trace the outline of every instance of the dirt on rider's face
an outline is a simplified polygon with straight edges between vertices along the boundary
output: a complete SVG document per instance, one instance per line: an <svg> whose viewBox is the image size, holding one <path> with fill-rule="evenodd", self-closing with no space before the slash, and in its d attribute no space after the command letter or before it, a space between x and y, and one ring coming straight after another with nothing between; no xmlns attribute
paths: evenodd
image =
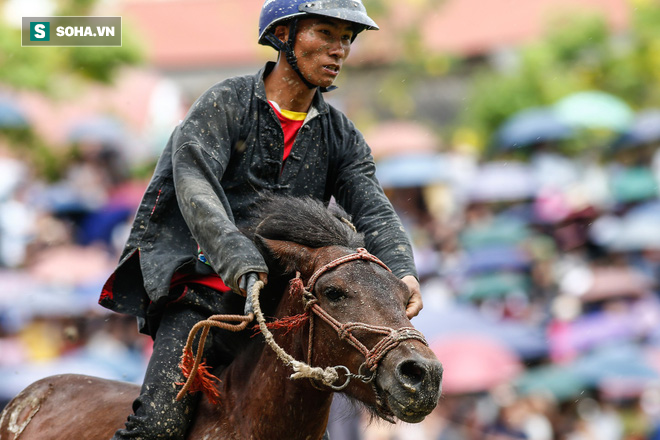
<svg viewBox="0 0 660 440"><path fill-rule="evenodd" d="M294 48L300 71L310 83L323 87L327 87L333 84L350 52L353 35L353 28L350 23L342 20L329 18L312 18L299 21L296 42Z"/></svg>

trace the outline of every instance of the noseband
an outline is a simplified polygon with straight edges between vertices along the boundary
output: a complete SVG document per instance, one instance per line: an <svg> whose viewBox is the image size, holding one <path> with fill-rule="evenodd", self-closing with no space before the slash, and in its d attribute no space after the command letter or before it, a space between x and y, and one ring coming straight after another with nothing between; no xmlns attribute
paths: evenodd
<svg viewBox="0 0 660 440"><path fill-rule="evenodd" d="M356 322L341 323L333 317L318 304L318 299L314 292L314 288L317 281L323 274L334 269L339 266L357 260L364 260L376 263L390 272L392 271L379 259L363 248L358 248L357 252L337 258L315 271L308 281L305 287L299 273L290 282L290 286L293 293L300 292L306 310L312 312L309 317L310 323L307 362L311 366L314 329L314 315L330 325L337 333L340 339L345 341L362 353L366 361L360 365L357 373L351 373L347 366L338 366L332 367L339 378L339 370L343 371L346 379L342 384L324 383L335 391L343 390L349 383L351 379L358 379L365 383L369 383L375 378L379 364L386 354L404 341L413 339L428 345L422 333L413 327L404 327L396 329ZM382 335L381 339L370 349L354 336L353 330L360 330Z"/></svg>

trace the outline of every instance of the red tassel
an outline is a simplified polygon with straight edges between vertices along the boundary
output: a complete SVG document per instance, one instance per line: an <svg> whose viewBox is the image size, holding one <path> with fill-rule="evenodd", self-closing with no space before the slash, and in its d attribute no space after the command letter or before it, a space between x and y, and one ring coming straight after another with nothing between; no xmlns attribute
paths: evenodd
<svg viewBox="0 0 660 440"><path fill-rule="evenodd" d="M193 393L200 391L204 393L212 404L216 404L220 403L220 392L217 386L219 384L220 380L210 372L209 368L204 361L198 367L192 384L188 392ZM179 366L186 380L190 376L194 363L194 357L191 350L185 350L181 362ZM177 383L177 385L185 385L185 383Z"/></svg>
<svg viewBox="0 0 660 440"><path fill-rule="evenodd" d="M284 335L288 334L289 332L298 330L301 327L309 320L309 315L310 314L306 313L296 315L279 319L272 322L266 323L266 327L270 330L274 330L285 329ZM260 333L259 325L254 325L253 329L256 335Z"/></svg>

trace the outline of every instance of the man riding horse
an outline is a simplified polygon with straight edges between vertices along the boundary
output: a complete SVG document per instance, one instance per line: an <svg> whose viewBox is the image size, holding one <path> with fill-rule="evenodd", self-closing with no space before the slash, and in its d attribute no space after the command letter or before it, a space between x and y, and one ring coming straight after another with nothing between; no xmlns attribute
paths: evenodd
<svg viewBox="0 0 660 440"><path fill-rule="evenodd" d="M244 294L255 280L267 281L268 267L253 242L242 233L264 193L314 197L328 204L332 198L350 214L356 229L364 234L367 249L382 260L409 289L410 296L406 311L409 318L420 313L422 302L410 243L400 221L376 179L374 160L362 135L345 115L325 102L322 94L331 90L358 33L379 27L368 15L360 0L266 0L261 11L258 43L276 48L280 55L254 75L231 78L214 85L197 99L182 122L174 129L143 198L118 266L105 285L99 303L112 310L137 316L140 331L154 338L154 347L141 390L124 429L117 431L112 439L183 439L200 397L192 394L177 402L177 384L183 381L178 365L187 334L195 323L223 311L222 295ZM213 340L206 356L208 365L221 366L231 362L230 350L223 350L223 341Z"/></svg>

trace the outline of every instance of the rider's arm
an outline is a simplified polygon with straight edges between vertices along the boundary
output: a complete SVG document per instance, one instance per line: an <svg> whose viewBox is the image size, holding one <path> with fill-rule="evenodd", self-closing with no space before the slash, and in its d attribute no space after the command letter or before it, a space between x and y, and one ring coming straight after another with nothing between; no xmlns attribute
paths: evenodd
<svg viewBox="0 0 660 440"><path fill-rule="evenodd" d="M237 229L233 221L233 215L220 181L225 170L228 165L232 147L238 139L236 133L239 129L236 106L226 105L227 95L232 91L224 90L211 90L200 97L181 124L175 142L176 148L172 155L173 176L179 207L189 228L208 261L225 283L236 292L240 291L239 280L242 275L248 272L268 273L268 270L263 258L253 243Z"/></svg>
<svg viewBox="0 0 660 440"><path fill-rule="evenodd" d="M375 177L375 165L371 152L362 135L346 118L341 128L346 134L343 140L343 145L338 151L338 164L334 194L338 202L352 217L357 230L364 233L367 249L376 255L388 265L395 275L402 279L410 289L411 297L407 311L410 318L421 311L422 303L411 244L399 218Z"/></svg>

